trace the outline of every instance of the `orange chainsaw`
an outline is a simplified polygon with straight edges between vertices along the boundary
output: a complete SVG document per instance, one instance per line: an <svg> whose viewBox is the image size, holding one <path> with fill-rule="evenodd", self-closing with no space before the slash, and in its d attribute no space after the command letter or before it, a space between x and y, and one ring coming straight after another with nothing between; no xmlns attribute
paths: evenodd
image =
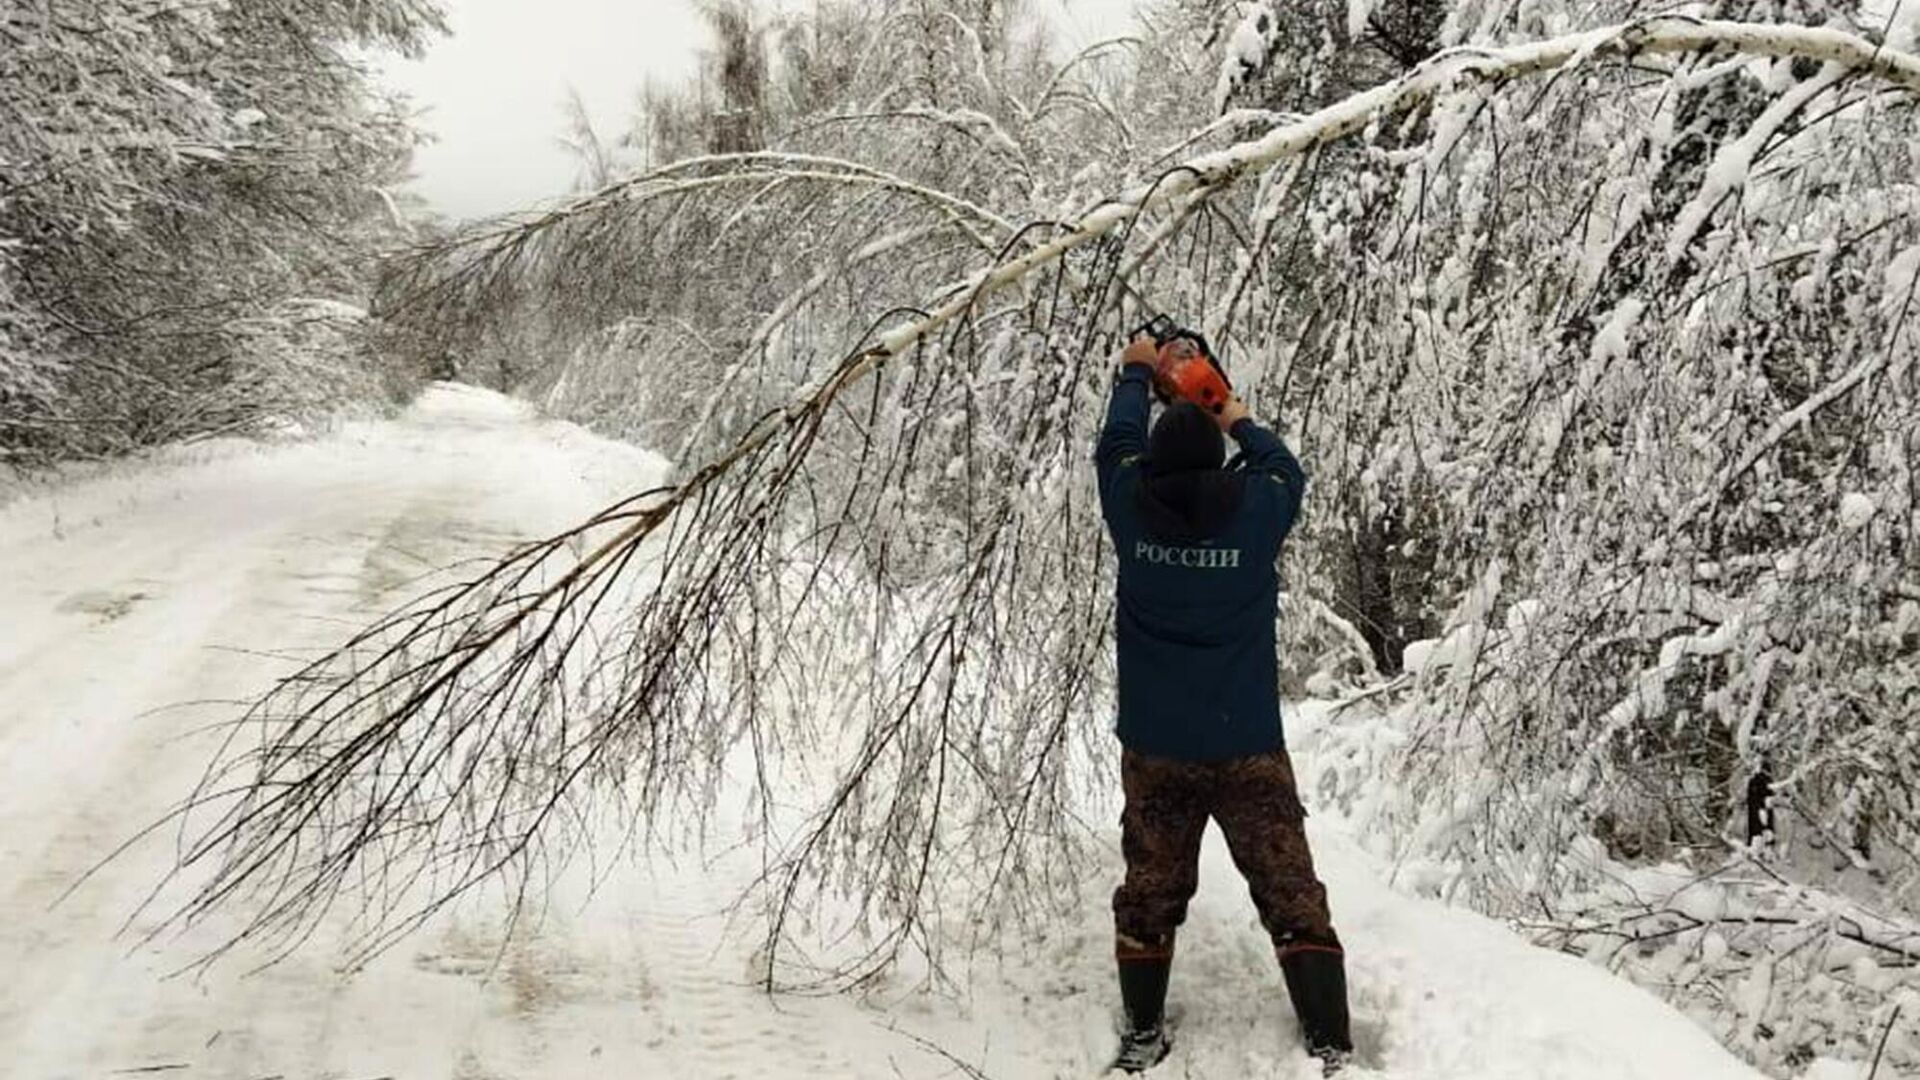
<svg viewBox="0 0 1920 1080"><path fill-rule="evenodd" d="M1153 386L1158 397L1164 402L1179 400L1190 401L1213 413L1220 413L1231 398L1232 388L1219 362L1202 334L1180 326L1165 315L1159 315L1139 327L1132 336L1146 335L1153 339L1158 349Z"/></svg>

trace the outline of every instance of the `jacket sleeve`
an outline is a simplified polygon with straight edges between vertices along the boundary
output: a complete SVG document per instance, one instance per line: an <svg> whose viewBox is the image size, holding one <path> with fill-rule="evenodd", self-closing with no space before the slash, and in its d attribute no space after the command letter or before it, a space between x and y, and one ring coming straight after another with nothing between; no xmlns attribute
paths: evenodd
<svg viewBox="0 0 1920 1080"><path fill-rule="evenodd" d="M1106 418L1095 452L1095 462L1103 514L1110 514L1111 499L1116 495L1116 485L1127 469L1136 467L1147 451L1149 406L1148 389L1152 368L1145 364L1128 364L1122 369L1111 391Z"/></svg>
<svg viewBox="0 0 1920 1080"><path fill-rule="evenodd" d="M1234 424L1231 433L1241 449L1246 470L1272 492L1277 514L1275 523L1276 539L1284 538L1296 519L1306 488L1307 477L1298 460L1278 436L1249 418L1243 418Z"/></svg>

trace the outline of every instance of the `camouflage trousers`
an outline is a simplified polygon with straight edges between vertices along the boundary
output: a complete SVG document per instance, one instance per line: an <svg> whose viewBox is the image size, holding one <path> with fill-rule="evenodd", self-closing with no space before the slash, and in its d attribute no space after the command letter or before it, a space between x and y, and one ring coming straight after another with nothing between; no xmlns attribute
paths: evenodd
<svg viewBox="0 0 1920 1080"><path fill-rule="evenodd" d="M1152 757L1125 750L1122 757L1123 790L1122 845L1127 871L1113 898L1117 955L1122 961L1170 958L1176 929L1184 920L1188 903L1195 891L1202 835L1209 817L1219 824L1234 861L1249 886L1254 905L1281 959L1303 948L1338 952L1341 945L1331 923L1324 885L1317 879L1304 830L1305 811L1299 799L1289 756L1284 750L1214 763L1195 763Z"/></svg>

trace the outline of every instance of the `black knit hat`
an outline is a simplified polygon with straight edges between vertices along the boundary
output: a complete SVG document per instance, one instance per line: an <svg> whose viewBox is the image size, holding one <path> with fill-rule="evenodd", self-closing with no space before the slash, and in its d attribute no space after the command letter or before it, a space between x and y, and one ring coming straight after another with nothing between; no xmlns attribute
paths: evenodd
<svg viewBox="0 0 1920 1080"><path fill-rule="evenodd" d="M1181 400L1167 408L1153 426L1150 437L1147 470L1153 476L1217 469L1223 465L1225 454L1224 438L1215 419L1199 405Z"/></svg>

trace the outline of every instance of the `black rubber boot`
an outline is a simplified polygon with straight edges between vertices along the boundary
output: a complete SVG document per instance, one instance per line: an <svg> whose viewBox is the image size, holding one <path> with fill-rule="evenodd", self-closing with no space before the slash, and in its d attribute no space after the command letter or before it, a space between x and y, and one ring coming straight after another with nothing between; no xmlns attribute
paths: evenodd
<svg viewBox="0 0 1920 1080"><path fill-rule="evenodd" d="M1332 1075L1342 1067L1353 1053L1343 955L1337 951L1309 948L1291 952L1281 962L1284 978L1309 1054L1322 1062L1325 1075Z"/></svg>
<svg viewBox="0 0 1920 1080"><path fill-rule="evenodd" d="M1113 1072L1140 1073L1164 1060L1171 1048L1163 1021L1164 1006L1170 975L1171 959L1127 959L1118 962L1119 979L1127 1030L1122 1033L1121 1044L1112 1066Z"/></svg>

